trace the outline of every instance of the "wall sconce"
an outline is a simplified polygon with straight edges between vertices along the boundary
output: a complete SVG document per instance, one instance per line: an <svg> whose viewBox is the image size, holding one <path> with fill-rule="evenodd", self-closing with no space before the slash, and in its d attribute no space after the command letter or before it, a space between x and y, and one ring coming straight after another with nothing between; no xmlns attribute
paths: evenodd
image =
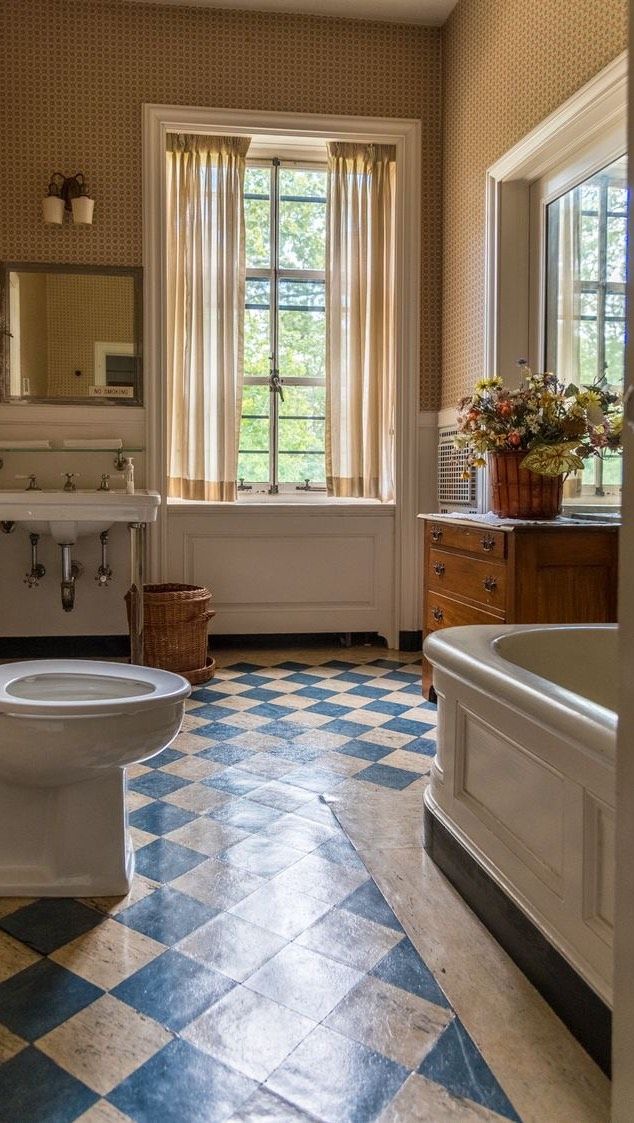
<svg viewBox="0 0 634 1123"><path fill-rule="evenodd" d="M88 225L92 224L94 207L94 199L90 198L83 173L79 172L72 176L66 177L61 173L54 172L48 186L48 193L42 201L43 219L45 223L59 225L63 222L64 210L72 211L73 220L74 224Z"/></svg>

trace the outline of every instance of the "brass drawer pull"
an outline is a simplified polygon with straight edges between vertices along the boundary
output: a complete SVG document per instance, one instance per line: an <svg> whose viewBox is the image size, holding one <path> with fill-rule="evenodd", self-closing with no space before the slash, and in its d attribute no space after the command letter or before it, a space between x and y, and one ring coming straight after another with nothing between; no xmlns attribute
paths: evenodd
<svg viewBox="0 0 634 1123"><path fill-rule="evenodd" d="M495 545L495 540L493 536L489 535L484 535L481 540L481 546L487 553L494 549Z"/></svg>
<svg viewBox="0 0 634 1123"><path fill-rule="evenodd" d="M434 607L433 612L433 617L437 622L441 622L444 618L444 614L442 610L438 607Z"/></svg>
<svg viewBox="0 0 634 1123"><path fill-rule="evenodd" d="M443 532L441 528L433 527L431 533L431 538L434 543L438 543L441 541Z"/></svg>
<svg viewBox="0 0 634 1123"><path fill-rule="evenodd" d="M496 591L497 587L497 582L495 578L491 576L486 576L483 582L484 588L487 592L491 593Z"/></svg>
<svg viewBox="0 0 634 1123"><path fill-rule="evenodd" d="M440 562L436 562L433 567L435 574L440 577L444 575L445 571L445 565Z"/></svg>

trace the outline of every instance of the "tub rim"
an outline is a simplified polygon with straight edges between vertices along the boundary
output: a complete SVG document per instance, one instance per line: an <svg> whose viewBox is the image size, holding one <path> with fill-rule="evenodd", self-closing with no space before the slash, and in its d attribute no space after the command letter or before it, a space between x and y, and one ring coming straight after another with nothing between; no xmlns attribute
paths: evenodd
<svg viewBox="0 0 634 1123"><path fill-rule="evenodd" d="M503 624L495 625L473 625L445 628L430 634L424 639L423 652L430 663L441 672L447 672L530 715L541 721L548 721L561 733L597 749L603 755L614 758L618 713L558 684L503 657L496 648L495 640L510 633L542 631L617 631L617 624ZM534 701L534 706L527 704L529 698Z"/></svg>

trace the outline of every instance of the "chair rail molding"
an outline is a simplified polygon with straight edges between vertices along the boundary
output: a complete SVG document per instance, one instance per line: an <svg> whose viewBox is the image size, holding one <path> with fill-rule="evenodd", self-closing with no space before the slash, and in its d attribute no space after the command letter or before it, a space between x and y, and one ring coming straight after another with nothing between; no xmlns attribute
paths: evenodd
<svg viewBox="0 0 634 1123"><path fill-rule="evenodd" d="M418 539L416 517L419 497L418 440L417 427L419 386L421 127L419 120L316 115L146 104L143 108L143 197L144 345L147 376L147 413L148 485L166 495L166 436L165 419L166 355L163 332L165 301L165 187L164 158L166 134L173 131L246 135L256 137L331 139L394 144L397 162L396 221L397 234L396 325L397 410L395 447L396 502L395 506L393 634L418 627ZM164 501L156 532L150 536L150 572L154 579L167 572L169 505Z"/></svg>

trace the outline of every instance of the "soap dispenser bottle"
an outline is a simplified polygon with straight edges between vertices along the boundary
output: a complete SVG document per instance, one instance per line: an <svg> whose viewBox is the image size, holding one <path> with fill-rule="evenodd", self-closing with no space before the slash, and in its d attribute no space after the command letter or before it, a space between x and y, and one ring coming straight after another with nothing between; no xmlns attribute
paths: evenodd
<svg viewBox="0 0 634 1123"><path fill-rule="evenodd" d="M134 470L134 465L133 460L130 456L124 459L124 472L125 490L128 495L135 495Z"/></svg>

